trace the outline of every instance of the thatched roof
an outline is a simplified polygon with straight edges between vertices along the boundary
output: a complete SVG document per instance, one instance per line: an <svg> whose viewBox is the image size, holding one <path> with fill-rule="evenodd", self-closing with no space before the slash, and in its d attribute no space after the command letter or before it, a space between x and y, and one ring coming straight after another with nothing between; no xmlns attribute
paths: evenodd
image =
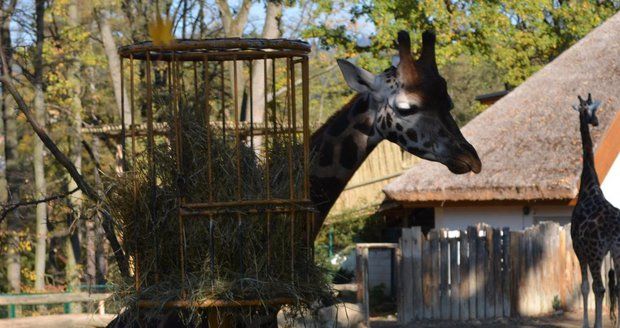
<svg viewBox="0 0 620 328"><path fill-rule="evenodd" d="M480 174L453 175L441 164L425 161L420 162L383 189L388 199L400 202L436 202L570 200L576 196L581 168L581 146L578 114L570 107L577 102L577 95L587 96L590 91L594 98L603 101L598 113L600 126L591 129L595 147L599 146L610 132L610 128L620 107L620 14L616 14L488 109L474 119L463 128L463 134L477 150L482 162L482 170ZM612 142L606 142L605 151L595 149L598 162L600 153L609 153L610 146L617 155L620 138ZM605 157L615 158L615 154Z"/></svg>

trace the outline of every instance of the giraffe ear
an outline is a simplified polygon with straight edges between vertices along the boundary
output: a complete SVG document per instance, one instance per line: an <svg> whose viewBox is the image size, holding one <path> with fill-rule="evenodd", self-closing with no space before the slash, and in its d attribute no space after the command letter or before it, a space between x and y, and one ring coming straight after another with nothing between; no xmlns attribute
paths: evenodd
<svg viewBox="0 0 620 328"><path fill-rule="evenodd" d="M357 66L344 59L338 59L337 62L346 81L350 88L358 92L374 92L374 87L375 75L369 72L364 69Z"/></svg>
<svg viewBox="0 0 620 328"><path fill-rule="evenodd" d="M392 57L391 62L393 67L398 67L398 66L400 62L400 56L396 55L395 55L393 56Z"/></svg>

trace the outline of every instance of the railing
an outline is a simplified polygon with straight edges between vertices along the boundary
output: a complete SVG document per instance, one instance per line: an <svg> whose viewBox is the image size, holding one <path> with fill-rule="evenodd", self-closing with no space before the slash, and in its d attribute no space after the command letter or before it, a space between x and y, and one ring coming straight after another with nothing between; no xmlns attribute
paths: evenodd
<svg viewBox="0 0 620 328"><path fill-rule="evenodd" d="M53 293L31 294L0 294L0 306L8 306L8 318L14 318L18 317L18 310L21 306L28 305L62 304L64 304L64 313L66 314L71 313L71 303L86 303L97 304L97 312L102 315L106 313L105 308L105 300L111 296L111 293L99 293L77 292L71 292L67 293Z"/></svg>

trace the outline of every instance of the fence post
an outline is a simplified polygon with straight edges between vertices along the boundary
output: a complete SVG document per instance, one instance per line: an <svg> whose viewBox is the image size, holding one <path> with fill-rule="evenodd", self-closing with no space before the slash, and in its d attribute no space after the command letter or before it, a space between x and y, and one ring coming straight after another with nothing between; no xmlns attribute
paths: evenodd
<svg viewBox="0 0 620 328"><path fill-rule="evenodd" d="M518 300L519 301L520 280L521 278L520 271L521 250L520 246L522 237L522 232L518 232L510 231L510 269L511 273L510 300L511 307L510 308L510 312L511 316L519 316Z"/></svg>
<svg viewBox="0 0 620 328"><path fill-rule="evenodd" d="M362 251L362 275L363 297L363 303L365 323L368 327L369 325L369 288L368 265L368 258L369 250L365 247Z"/></svg>
<svg viewBox="0 0 620 328"><path fill-rule="evenodd" d="M412 271L413 269L413 249L412 245L413 241L413 230L406 228L402 230L402 237L401 235L399 246L401 250L401 258L399 272L399 282L400 288L398 288L400 293L399 302L399 307L398 311L399 315L399 321L401 325L405 325L411 322L413 319L415 308L413 304L414 293L413 289L414 276Z"/></svg>
<svg viewBox="0 0 620 328"><path fill-rule="evenodd" d="M429 233L430 239L430 248L431 270L429 270L430 278L432 282L430 286L430 296L432 307L432 319L441 319L441 310L439 294L440 275L439 238L439 231L432 231Z"/></svg>
<svg viewBox="0 0 620 328"><path fill-rule="evenodd" d="M432 231L427 234L428 239L425 240L422 244L422 268L423 266L422 275L423 282L422 287L423 291L422 295L423 311L423 319L433 319L433 301L432 294L433 290L432 286L433 282L432 273L432 269L433 263L431 254L431 238L436 232Z"/></svg>
<svg viewBox="0 0 620 328"><path fill-rule="evenodd" d="M422 247L423 237L420 226L412 228L412 234L413 240L411 244L412 248L413 288L413 315L414 319L419 320L423 318L423 300L422 277Z"/></svg>
<svg viewBox="0 0 620 328"><path fill-rule="evenodd" d="M470 312L469 301L470 297L469 282L470 278L469 275L470 271L469 264L469 258L467 254L469 247L469 236L465 230L460 230L460 244L459 255L460 259L459 286L459 294L460 320L470 320Z"/></svg>
<svg viewBox="0 0 620 328"><path fill-rule="evenodd" d="M501 268L502 270L502 262L501 245L502 237L499 229L495 228L493 230L493 264L492 262L494 277L494 283L493 288L495 292L494 313L495 318L501 318L503 315L503 289L502 278L503 274Z"/></svg>
<svg viewBox="0 0 620 328"><path fill-rule="evenodd" d="M469 270L468 278L469 282L469 319L472 320L477 318L477 295L478 291L477 284L477 271L477 264L476 260L477 256L477 231L475 227L471 226L467 228L468 248Z"/></svg>
<svg viewBox="0 0 620 328"><path fill-rule="evenodd" d="M449 294L450 304L450 316L452 320L459 320L460 312L460 293L459 286L460 288L459 280L460 282L459 276L460 270L458 263L459 259L458 244L458 237L449 238L449 247L450 257L449 261L450 275Z"/></svg>
<svg viewBox="0 0 620 328"><path fill-rule="evenodd" d="M450 319L450 301L448 297L448 290L449 270L448 255L449 257L448 247L447 230L443 229L440 232L440 258L441 256L440 269L441 282L440 286L441 308L441 319L446 320Z"/></svg>
<svg viewBox="0 0 620 328"><path fill-rule="evenodd" d="M486 270L487 265L486 264L488 259L486 249L486 236L480 236L480 232L482 231L482 227L479 225L476 230L476 246L477 250L476 257L476 273L477 295L477 319L486 319L486 288L485 290L486 277L488 273Z"/></svg>
<svg viewBox="0 0 620 328"><path fill-rule="evenodd" d="M503 257L502 266L502 285L503 297L502 301L503 305L503 317L511 317L511 304L510 300L511 290L511 285L510 285L512 274L511 260L510 247L510 230L507 226L502 229L502 253Z"/></svg>

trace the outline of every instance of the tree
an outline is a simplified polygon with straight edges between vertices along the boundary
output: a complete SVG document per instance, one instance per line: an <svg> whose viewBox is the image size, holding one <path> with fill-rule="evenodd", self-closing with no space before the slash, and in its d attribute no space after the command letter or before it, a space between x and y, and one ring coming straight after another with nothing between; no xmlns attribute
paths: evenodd
<svg viewBox="0 0 620 328"><path fill-rule="evenodd" d="M375 71L384 69L393 51L396 32L402 29L410 31L414 48L420 46L421 31L434 30L437 35L437 58L440 68L469 59L467 65L478 65L484 62L489 63L496 71L495 76L502 77L500 82L516 86L598 25L620 9L618 1L572 1L568 0L556 1L531 0L523 1L429 1L425 0L405 1L375 0L351 4L347 1L320 1L315 9L325 17L316 26L307 28L304 36L320 38L323 47L334 48L344 57L357 57L361 64ZM374 28L369 45L358 42L363 35ZM338 21L333 17L342 17L342 10L347 10L351 18ZM491 84L495 77L482 83ZM465 99L456 103L468 103ZM449 85L459 78L448 81ZM460 95L452 94L456 99Z"/></svg>
<svg viewBox="0 0 620 328"><path fill-rule="evenodd" d="M0 191L4 194L3 198L9 203L19 202L20 194L19 186L21 182L19 178L20 165L18 160L17 147L18 142L16 109L15 102L11 96L7 93L5 87L2 90L2 108L4 124L4 153L6 164L5 169L7 180L7 189ZM18 233L20 232L22 225L19 211L14 211L7 217L7 250L5 254L5 260L7 273L8 287L8 291L12 293L21 293L21 265ZM0 45L2 52L2 71L4 75L9 76L12 74L11 68L13 53L10 24L16 7L17 1L13 0L6 3L2 2L0 17L2 19L0 35Z"/></svg>
<svg viewBox="0 0 620 328"><path fill-rule="evenodd" d="M34 104L35 114L38 121L45 125L45 97L43 87L43 63L44 25L45 4L45 0L36 0L36 19L35 28L36 34L35 49L35 53L33 57L34 77L33 82L35 91L34 100ZM47 204L41 203L36 205L36 248L35 263L35 290L42 291L45 289L45 269L46 255L47 233ZM39 140L35 140L33 152L33 161L34 171L35 189L37 197L42 197L46 196L47 192L45 176L43 143Z"/></svg>

